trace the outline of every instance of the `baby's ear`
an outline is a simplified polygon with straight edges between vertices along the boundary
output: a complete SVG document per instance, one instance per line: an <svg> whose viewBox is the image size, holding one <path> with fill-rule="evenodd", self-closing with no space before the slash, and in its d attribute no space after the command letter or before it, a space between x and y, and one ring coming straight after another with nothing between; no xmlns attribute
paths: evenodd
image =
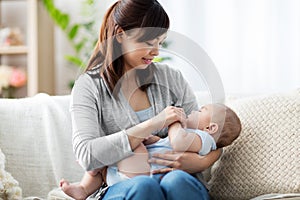
<svg viewBox="0 0 300 200"><path fill-rule="evenodd" d="M209 126L206 127L205 130L206 131L210 134L212 134L217 133L218 129L219 128L217 123L210 123Z"/></svg>

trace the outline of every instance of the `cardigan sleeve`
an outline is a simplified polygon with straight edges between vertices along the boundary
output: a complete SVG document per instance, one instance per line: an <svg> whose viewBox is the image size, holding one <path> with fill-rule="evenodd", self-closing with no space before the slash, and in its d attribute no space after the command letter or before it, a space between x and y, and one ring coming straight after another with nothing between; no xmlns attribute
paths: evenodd
<svg viewBox="0 0 300 200"><path fill-rule="evenodd" d="M73 149L80 164L85 170L91 170L113 164L133 154L132 152L127 135L124 130L109 135L104 132L100 123L99 116L101 109L99 109L99 92L91 77L87 74L82 74L76 81L72 91L71 98L70 110L72 122L72 137Z"/></svg>

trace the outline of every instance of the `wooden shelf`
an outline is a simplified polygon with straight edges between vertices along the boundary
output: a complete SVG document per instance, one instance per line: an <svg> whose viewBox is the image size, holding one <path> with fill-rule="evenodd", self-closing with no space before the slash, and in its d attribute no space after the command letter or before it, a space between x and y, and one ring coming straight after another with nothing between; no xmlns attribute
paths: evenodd
<svg viewBox="0 0 300 200"><path fill-rule="evenodd" d="M0 0L0 22L2 22L2 17L9 16L10 20L6 19L6 26L11 27L15 27L23 26L25 23L24 35L28 35L25 40L27 45L19 46L0 46L0 56L6 55L7 56L15 56L22 55L26 56L26 61L16 65L27 67L26 68L27 74L27 84L26 88L23 92L22 96L32 96L38 93L38 78L37 49L37 19L38 21L37 14L37 4L38 0L26 0L14 1ZM12 16L7 14L16 12L17 10L20 11L20 6L19 2L26 6L23 13L16 13L16 21L12 20ZM6 58L6 62L15 62L10 58ZM7 6L11 12L7 12L7 8L3 8L2 6ZM15 7L11 6L14 4L19 6ZM20 14L24 15L20 19ZM10 4L1 4L5 2Z"/></svg>
<svg viewBox="0 0 300 200"><path fill-rule="evenodd" d="M25 41L26 45L20 46L0 46L0 66L3 62L6 66L6 63L19 63L12 66L21 66L26 68L27 76L27 82L26 86L20 95L21 97L28 96L33 96L39 92L43 92L53 95L55 86L54 79L54 67L53 38L54 26L53 22L46 11L43 6L42 0L0 0L0 25L4 20L7 27L19 27L23 28L24 34L26 36ZM20 58L14 56L20 56ZM11 13L16 13L12 15Z"/></svg>
<svg viewBox="0 0 300 200"><path fill-rule="evenodd" d="M27 54L28 52L28 47L26 46L2 46L4 47L0 47L0 55L7 55L12 54L10 55L17 54Z"/></svg>

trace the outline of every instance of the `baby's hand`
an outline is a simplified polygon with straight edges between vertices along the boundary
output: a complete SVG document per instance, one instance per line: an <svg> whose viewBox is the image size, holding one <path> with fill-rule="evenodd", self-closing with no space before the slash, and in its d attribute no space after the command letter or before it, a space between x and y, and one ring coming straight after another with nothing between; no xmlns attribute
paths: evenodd
<svg viewBox="0 0 300 200"><path fill-rule="evenodd" d="M179 122L183 124L184 127L186 123L186 116L184 110L181 108L173 106L169 106L159 113L159 114L152 118L152 122L155 124L159 131L160 130L169 126L175 122Z"/></svg>

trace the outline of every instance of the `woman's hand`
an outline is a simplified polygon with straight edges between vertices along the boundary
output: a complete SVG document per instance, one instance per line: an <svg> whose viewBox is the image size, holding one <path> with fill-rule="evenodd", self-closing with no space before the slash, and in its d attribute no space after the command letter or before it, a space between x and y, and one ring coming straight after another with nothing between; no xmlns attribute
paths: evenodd
<svg viewBox="0 0 300 200"><path fill-rule="evenodd" d="M183 109L181 108L176 107L172 106L168 106L156 116L137 125L130 128L126 130L126 134L128 135L129 142L132 149L133 150L139 146L141 142L143 142L144 139L149 137L154 131L157 131L162 129L177 121L181 123L185 126L186 122L186 116Z"/></svg>
<svg viewBox="0 0 300 200"><path fill-rule="evenodd" d="M169 126L170 125L175 122L180 122L184 128L186 125L186 116L184 110L181 108L176 107L172 106L169 106L167 107L157 115L151 119L153 123L155 123L159 128L158 130L162 129Z"/></svg>
<svg viewBox="0 0 300 200"><path fill-rule="evenodd" d="M148 162L166 166L169 168L160 169L152 171L153 174L162 173L166 173L175 169L179 169L187 172L190 173L202 172L203 171L209 167L218 159L221 154L221 150L217 148L217 150L211 152L205 156L200 156L199 154L191 152L168 152L161 154L154 154L153 157Z"/></svg>

